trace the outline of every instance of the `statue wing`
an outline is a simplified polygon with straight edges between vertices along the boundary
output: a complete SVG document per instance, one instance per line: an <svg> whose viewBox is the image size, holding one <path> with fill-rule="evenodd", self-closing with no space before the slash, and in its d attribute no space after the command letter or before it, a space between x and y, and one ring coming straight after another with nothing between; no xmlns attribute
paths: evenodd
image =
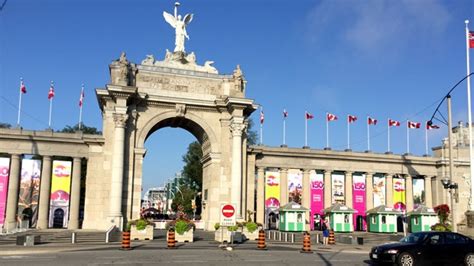
<svg viewBox="0 0 474 266"><path fill-rule="evenodd" d="M193 18L193 14L186 14L183 20L184 20L185 25L187 25L191 22Z"/></svg>
<svg viewBox="0 0 474 266"><path fill-rule="evenodd" d="M163 14L163 16L166 22L168 22L172 27L176 27L176 18L172 15L164 11Z"/></svg>

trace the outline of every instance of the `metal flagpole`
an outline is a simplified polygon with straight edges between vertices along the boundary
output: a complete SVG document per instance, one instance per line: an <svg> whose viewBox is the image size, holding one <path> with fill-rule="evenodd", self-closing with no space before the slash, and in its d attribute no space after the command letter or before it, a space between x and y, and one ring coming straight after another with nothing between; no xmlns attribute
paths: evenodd
<svg viewBox="0 0 474 266"><path fill-rule="evenodd" d="M307 113L308 114L306 110L305 115L305 145L303 146L307 147L308 146L307 143L307 122L308 118L307 115L308 117Z"/></svg>
<svg viewBox="0 0 474 266"><path fill-rule="evenodd" d="M49 119L48 126L50 130L51 128L51 122L52 106L52 102L54 97L53 97L51 98L50 98L49 113Z"/></svg>
<svg viewBox="0 0 474 266"><path fill-rule="evenodd" d="M262 145L263 141L263 125L264 124L260 123L260 145Z"/></svg>
<svg viewBox="0 0 474 266"><path fill-rule="evenodd" d="M329 125L328 117L328 113L326 113L326 147L329 148L329 129L328 125Z"/></svg>
<svg viewBox="0 0 474 266"><path fill-rule="evenodd" d="M389 120L387 125L388 127L388 152L390 152L390 121Z"/></svg>
<svg viewBox="0 0 474 266"><path fill-rule="evenodd" d="M370 151L370 128L369 121L369 117L367 117L367 146L368 144L367 148L368 147L367 151Z"/></svg>
<svg viewBox="0 0 474 266"><path fill-rule="evenodd" d="M425 127L425 154L428 155L428 133L427 135L428 129L428 125L426 122Z"/></svg>
<svg viewBox="0 0 474 266"><path fill-rule="evenodd" d="M284 115L283 122L283 145L286 145L286 118Z"/></svg>
<svg viewBox="0 0 474 266"><path fill-rule="evenodd" d="M469 206L469 210L474 211L474 169L473 165L474 161L474 156L472 136L472 122L471 105L471 101L470 76L467 79L467 87L468 109L468 120L469 142L470 164L471 187L470 192L471 192ZM470 61L469 55L470 51L469 38L469 30L468 28L469 20L465 20L466 29L465 27L466 33L466 57L467 75L470 75Z"/></svg>
<svg viewBox="0 0 474 266"><path fill-rule="evenodd" d="M350 147L350 129L349 116L347 119L347 148L349 151Z"/></svg>
<svg viewBox="0 0 474 266"><path fill-rule="evenodd" d="M19 95L20 93L19 98L19 103L17 123L17 127L20 127L20 117L21 111L22 97L23 91L22 93L23 80L24 79L20 78L20 86Z"/></svg>
<svg viewBox="0 0 474 266"><path fill-rule="evenodd" d="M84 92L84 84L82 84L80 99L80 110L79 119L79 123L78 127L80 131L82 127L82 112L84 97L83 98Z"/></svg>
<svg viewBox="0 0 474 266"><path fill-rule="evenodd" d="M407 154L409 154L409 127L410 129L409 124L411 122L407 121Z"/></svg>

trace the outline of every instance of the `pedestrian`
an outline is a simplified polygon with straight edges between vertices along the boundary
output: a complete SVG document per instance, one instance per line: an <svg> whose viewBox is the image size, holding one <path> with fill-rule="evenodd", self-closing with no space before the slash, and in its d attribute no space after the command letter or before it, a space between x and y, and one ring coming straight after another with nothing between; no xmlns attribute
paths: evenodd
<svg viewBox="0 0 474 266"><path fill-rule="evenodd" d="M322 224L323 238L323 245L328 245L329 232L329 228L328 223L326 219L325 218Z"/></svg>

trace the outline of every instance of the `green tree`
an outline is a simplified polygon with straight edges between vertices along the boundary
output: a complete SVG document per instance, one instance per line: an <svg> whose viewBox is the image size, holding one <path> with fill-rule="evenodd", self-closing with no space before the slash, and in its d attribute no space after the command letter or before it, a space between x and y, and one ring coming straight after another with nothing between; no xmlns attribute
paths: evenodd
<svg viewBox="0 0 474 266"><path fill-rule="evenodd" d="M81 127L81 131L85 134L90 134L99 135L103 133L94 127L89 127L85 125L82 125ZM57 131L59 132L64 133L74 133L78 131L79 131L79 124L75 124L77 125L71 126L68 125L61 130Z"/></svg>
<svg viewBox="0 0 474 266"><path fill-rule="evenodd" d="M171 207L176 213L178 211L178 207L181 206L183 207L183 212L187 214L192 214L193 212L192 206L191 203L194 198L195 194L195 190L187 186L183 185L179 187L180 188L176 191Z"/></svg>
<svg viewBox="0 0 474 266"><path fill-rule="evenodd" d="M247 144L250 145L256 145L257 143L257 133L254 129L254 123L252 119L248 119L247 137Z"/></svg>
<svg viewBox="0 0 474 266"><path fill-rule="evenodd" d="M5 123L0 123L0 128L11 128L11 124Z"/></svg>
<svg viewBox="0 0 474 266"><path fill-rule="evenodd" d="M195 191L199 191L202 187L202 165L201 160L203 155L202 152L202 147L197 141L193 141L188 147L187 153L182 157L183 161L185 164L183 168L182 174L184 179L185 184L189 187L193 188Z"/></svg>

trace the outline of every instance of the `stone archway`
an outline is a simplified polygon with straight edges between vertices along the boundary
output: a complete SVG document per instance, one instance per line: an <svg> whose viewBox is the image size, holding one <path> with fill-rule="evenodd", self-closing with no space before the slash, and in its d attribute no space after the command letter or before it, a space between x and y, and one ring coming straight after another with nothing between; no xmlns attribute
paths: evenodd
<svg viewBox="0 0 474 266"><path fill-rule="evenodd" d="M86 197L90 201L99 201L99 206L85 206L84 228L107 228L111 225L116 225L121 228L127 220L134 219L139 217L143 158L146 153L144 146L146 139L155 131L164 127L177 127L185 129L194 135L203 146L203 217L205 228L210 229L219 221L219 212L221 203L234 203L237 207L237 213L242 216L245 212L242 208L246 193L242 191L242 171L245 160L245 131L248 117L257 107L251 99L245 98L245 81L239 66L232 75L218 75L216 68L194 67L189 62L178 57L155 62L148 57L140 64L133 64L123 55L110 65L111 81L105 88L96 90L103 117L104 145L99 153L103 154L102 158L89 161L88 169L101 169L100 174L88 170L88 188Z"/></svg>

